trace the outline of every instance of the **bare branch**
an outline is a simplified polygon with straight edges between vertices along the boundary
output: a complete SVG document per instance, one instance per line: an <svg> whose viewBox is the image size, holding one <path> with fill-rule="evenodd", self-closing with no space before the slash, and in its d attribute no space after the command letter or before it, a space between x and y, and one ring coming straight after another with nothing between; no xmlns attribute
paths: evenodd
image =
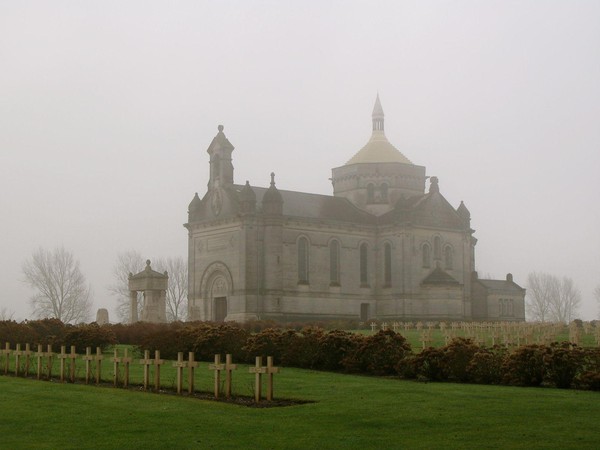
<svg viewBox="0 0 600 450"><path fill-rule="evenodd" d="M3 308L0 308L0 321L8 321L13 320L15 312L11 310L9 310L5 307L1 307Z"/></svg>
<svg viewBox="0 0 600 450"><path fill-rule="evenodd" d="M23 265L22 269L25 276L25 282L38 292L30 300L34 316L42 318L51 317L56 318L65 323L76 323L88 321L91 314L92 303L91 286L87 284L84 276L80 271L79 262L74 259L72 254L61 247L50 251L40 248Z"/></svg>
<svg viewBox="0 0 600 450"><path fill-rule="evenodd" d="M169 286L166 293L166 312L168 321L185 320L187 316L187 265L183 258L152 259L154 270L161 272L167 271L169 278ZM145 261L139 252L133 250L119 254L113 272L115 283L108 288L111 293L117 297L117 315L124 322L130 322L130 303L128 284L129 273L136 274L145 268ZM143 305L143 295L138 292L138 316L141 317Z"/></svg>
<svg viewBox="0 0 600 450"><path fill-rule="evenodd" d="M600 284L598 284L595 288L593 292L593 295L598 304L599 308L600 306ZM600 317L600 312L599 314L599 319Z"/></svg>
<svg viewBox="0 0 600 450"><path fill-rule="evenodd" d="M116 263L113 269L113 275L116 282L107 288L111 294L117 297L117 304L116 309L117 317L122 321L127 323L131 322L130 311L129 282L129 274L135 274L144 269L145 263L140 253L134 250L132 250L118 254ZM138 317L140 317L143 304L143 296L138 292Z"/></svg>
<svg viewBox="0 0 600 450"><path fill-rule="evenodd" d="M169 278L169 282L166 295L167 317L169 321L184 321L187 317L187 296L188 276L187 263L180 257L174 258L160 259L156 261L156 267L161 269L158 271L167 271Z"/></svg>
<svg viewBox="0 0 600 450"><path fill-rule="evenodd" d="M528 315L531 320L544 322L548 321L568 323L575 318L581 302L581 293L575 286L571 278L565 277L561 280L557 277L550 274L533 272L528 275L527 310Z"/></svg>

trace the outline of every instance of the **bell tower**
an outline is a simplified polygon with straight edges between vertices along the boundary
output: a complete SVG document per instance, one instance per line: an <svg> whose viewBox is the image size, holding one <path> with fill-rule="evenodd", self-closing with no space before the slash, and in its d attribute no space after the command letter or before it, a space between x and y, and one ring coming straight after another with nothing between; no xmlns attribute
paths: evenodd
<svg viewBox="0 0 600 450"><path fill-rule="evenodd" d="M218 187L225 187L233 185L233 167L231 154L234 149L233 145L228 140L223 132L223 125L219 125L217 134L213 139L206 152L210 155L210 176L207 189L212 190Z"/></svg>

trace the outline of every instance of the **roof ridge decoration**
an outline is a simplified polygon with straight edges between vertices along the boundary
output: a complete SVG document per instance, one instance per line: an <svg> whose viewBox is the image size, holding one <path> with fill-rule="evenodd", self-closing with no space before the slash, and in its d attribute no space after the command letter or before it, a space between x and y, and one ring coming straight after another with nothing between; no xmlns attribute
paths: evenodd
<svg viewBox="0 0 600 450"><path fill-rule="evenodd" d="M389 142L384 133L384 114L378 94L377 95L372 114L372 134L370 139L365 146L356 153L345 165L364 163L382 163L397 162L405 164L414 164L408 159L402 153Z"/></svg>

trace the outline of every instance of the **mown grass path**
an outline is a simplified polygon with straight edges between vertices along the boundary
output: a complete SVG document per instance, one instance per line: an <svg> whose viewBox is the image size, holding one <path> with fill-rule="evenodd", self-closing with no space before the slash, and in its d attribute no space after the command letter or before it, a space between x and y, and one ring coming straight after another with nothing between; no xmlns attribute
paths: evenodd
<svg viewBox="0 0 600 450"><path fill-rule="evenodd" d="M276 397L311 399L317 403L288 407L260 409L170 395L146 393L110 388L68 384L0 376L0 410L1 448L97 448L141 448L209 448L306 449L321 448L494 449L498 448L533 449L597 449L600 445L600 393L555 389L468 385L441 383L423 383L285 368L276 378Z"/></svg>

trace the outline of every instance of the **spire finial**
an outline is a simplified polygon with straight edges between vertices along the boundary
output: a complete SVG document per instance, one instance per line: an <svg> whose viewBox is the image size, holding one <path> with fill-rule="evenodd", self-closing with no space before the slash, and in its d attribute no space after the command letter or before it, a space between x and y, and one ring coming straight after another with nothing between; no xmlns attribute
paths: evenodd
<svg viewBox="0 0 600 450"><path fill-rule="evenodd" d="M373 127L373 131L384 131L384 114L379 97L379 94L377 93L376 99L374 107L372 114Z"/></svg>
<svg viewBox="0 0 600 450"><path fill-rule="evenodd" d="M270 186L273 187L275 186L275 173L273 172L271 172L270 177L271 175L271 179Z"/></svg>
<svg viewBox="0 0 600 450"><path fill-rule="evenodd" d="M218 130L219 132L223 132L224 128L224 126L222 125L218 125Z"/></svg>
<svg viewBox="0 0 600 450"><path fill-rule="evenodd" d="M438 193L440 192L439 187L439 181L438 177L434 176L433 176L431 177L430 178L430 187L429 192L432 193Z"/></svg>

